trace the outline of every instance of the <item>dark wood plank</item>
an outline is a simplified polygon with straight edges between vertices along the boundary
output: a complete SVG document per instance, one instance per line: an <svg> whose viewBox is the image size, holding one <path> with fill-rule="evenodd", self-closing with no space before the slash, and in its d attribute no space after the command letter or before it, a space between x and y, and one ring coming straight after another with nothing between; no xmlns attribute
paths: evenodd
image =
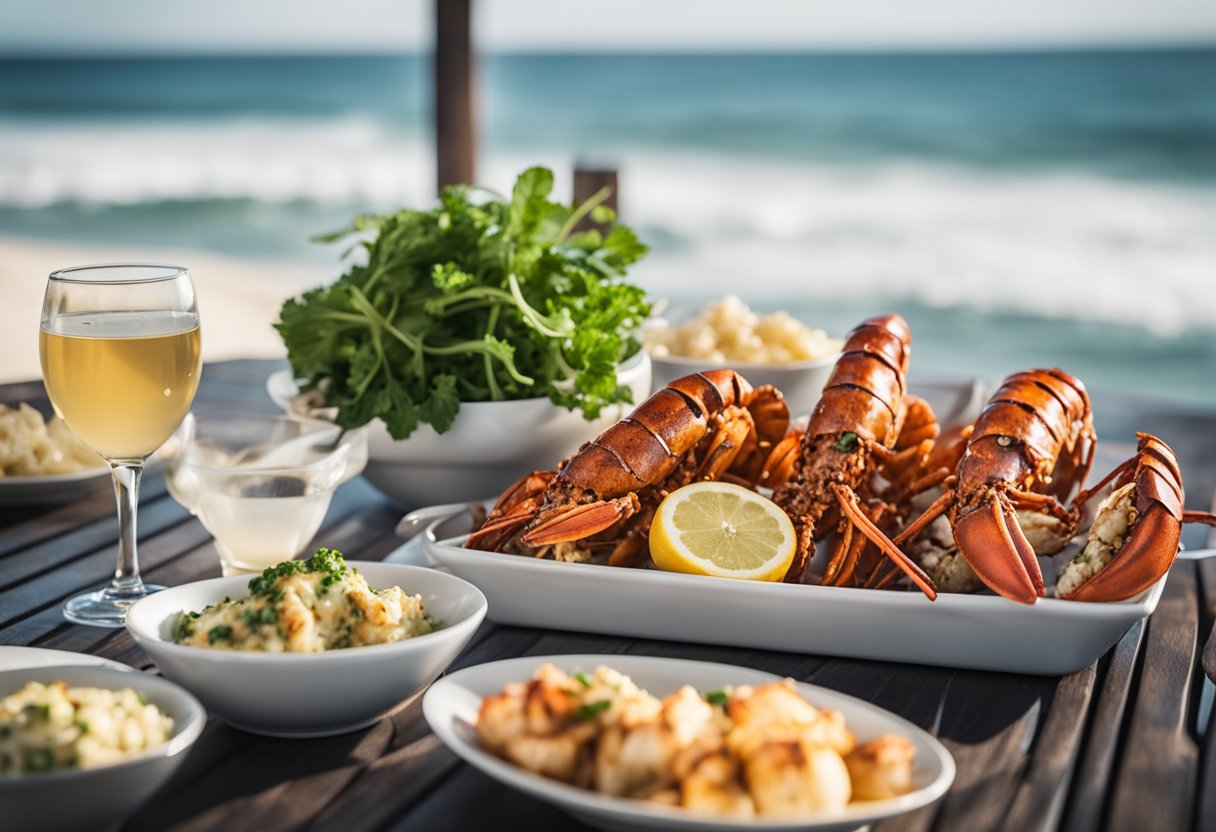
<svg viewBox="0 0 1216 832"><path fill-rule="evenodd" d="M1202 732L1199 779L1197 788L1198 798L1194 828L1198 832L1216 829L1216 722L1213 718L1212 700L1216 697L1216 687L1201 669L1197 674L1207 709L1206 714L1201 707L1199 728ZM1204 651L1216 651L1216 639L1210 638L1216 623L1216 561L1208 560L1197 563L1201 594L1199 634L1208 641L1204 645Z"/></svg>
<svg viewBox="0 0 1216 832"><path fill-rule="evenodd" d="M1133 686L1136 667L1146 625L1139 621L1124 635L1109 656L1099 689L1096 707L1090 722L1085 744L1066 807L1064 828L1078 832L1093 832L1101 828L1114 768L1117 761L1117 749L1122 725Z"/></svg>
<svg viewBox="0 0 1216 832"><path fill-rule="evenodd" d="M1193 563L1179 562L1172 570L1159 608L1149 621L1144 649L1143 666L1117 771L1106 828L1111 830L1188 829L1193 816L1199 753L1187 727L1192 676L1196 664L1198 615L1196 578Z"/></svg>
<svg viewBox="0 0 1216 832"><path fill-rule="evenodd" d="M1079 753L1083 732L1095 686L1096 668L1091 667L1064 677L1056 688L1043 725L1037 736L1028 769L1001 827L1010 832L1029 832L1033 830L1051 830L1056 828L1062 815L1070 781Z"/></svg>

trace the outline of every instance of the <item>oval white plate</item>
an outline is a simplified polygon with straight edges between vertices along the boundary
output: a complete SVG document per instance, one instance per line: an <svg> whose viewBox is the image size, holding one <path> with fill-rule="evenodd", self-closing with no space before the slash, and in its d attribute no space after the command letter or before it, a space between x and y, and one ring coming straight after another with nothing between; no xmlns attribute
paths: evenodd
<svg viewBox="0 0 1216 832"><path fill-rule="evenodd" d="M919 593L759 582L546 560L466 549L462 546L469 522L468 512L432 523L423 536L427 559L476 585L489 598L490 618L497 623L668 640L677 640L813 654L1042 675L1062 675L1086 667L1103 655L1134 623L1152 614L1162 596L1166 577L1135 598L1113 603L1082 603L1046 597L1031 607L992 595L942 593L931 603ZM629 615L604 599L628 599ZM731 609L732 626L721 627L722 609Z"/></svg>
<svg viewBox="0 0 1216 832"><path fill-rule="evenodd" d="M134 671L133 667L102 657L69 651L17 646L0 646L0 671L51 666L99 666L122 670Z"/></svg>
<svg viewBox="0 0 1216 832"><path fill-rule="evenodd" d="M0 477L0 506L46 505L69 502L82 497L110 482L110 470L106 465L65 474L38 476L10 476Z"/></svg>
<svg viewBox="0 0 1216 832"><path fill-rule="evenodd" d="M612 654L588 655L532 656L479 665L461 670L434 683L425 696L422 709L431 728L444 743L467 762L499 781L559 807L585 822L603 829L642 828L646 829L715 830L849 830L928 805L945 793L956 775L952 756L935 738L908 721L858 699L819 687L798 682L799 691L815 706L836 709L844 715L848 727L861 743L885 733L899 733L911 740L917 750L913 768L914 791L895 799L854 803L840 814L809 816L797 819L736 821L633 800L606 796L531 774L483 750L476 741L475 724L482 697L500 692L508 683L528 680L539 666L549 661L568 672L589 671L604 663L624 673L652 694L662 697L689 683L700 690L720 689L723 685L756 684L780 679L772 674L738 666L659 657Z"/></svg>

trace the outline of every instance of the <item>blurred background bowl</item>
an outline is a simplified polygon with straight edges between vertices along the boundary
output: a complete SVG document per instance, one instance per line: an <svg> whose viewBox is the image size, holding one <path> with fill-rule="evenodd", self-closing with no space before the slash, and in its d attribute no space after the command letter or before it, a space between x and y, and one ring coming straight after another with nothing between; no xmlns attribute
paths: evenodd
<svg viewBox="0 0 1216 832"><path fill-rule="evenodd" d="M605 408L596 420L587 421L580 412L563 409L545 398L490 402L464 402L450 430L438 435L429 425L420 425L406 440L393 440L381 419L367 425L369 461L363 475L377 488L406 507L411 507L495 497L522 475L536 469L552 469L579 446L613 424L649 395L651 387L651 359L642 349L618 367L617 381L631 390L633 403ZM311 415L298 397L299 391L288 370L271 375L267 383L268 394L287 414L304 418Z"/></svg>
<svg viewBox="0 0 1216 832"><path fill-rule="evenodd" d="M152 674L92 666L53 666L0 671L0 696L6 696L33 680L45 684L62 681L73 687L93 687L114 690L132 688L174 720L170 740L119 763L89 768L61 769L38 774L0 775L0 828L7 832L62 832L107 829L132 813L145 802L178 767L203 729L207 717L199 701L176 685Z"/></svg>
<svg viewBox="0 0 1216 832"><path fill-rule="evenodd" d="M765 364L750 362L715 362L709 359L678 356L652 356L652 388L657 391L673 380L689 374L706 370L728 368L736 371L755 387L770 383L783 393L788 404L792 418L807 415L813 410L839 356L838 353L818 359L780 364Z"/></svg>

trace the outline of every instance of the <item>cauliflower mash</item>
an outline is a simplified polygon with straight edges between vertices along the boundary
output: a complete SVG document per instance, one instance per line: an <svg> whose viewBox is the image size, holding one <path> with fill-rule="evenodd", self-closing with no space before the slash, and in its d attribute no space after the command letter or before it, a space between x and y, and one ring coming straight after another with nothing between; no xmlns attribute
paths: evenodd
<svg viewBox="0 0 1216 832"><path fill-rule="evenodd" d="M72 767L87 768L117 763L168 740L173 730L173 720L130 688L119 690L67 686L63 681L47 685L30 681L24 687L0 701L0 774L27 774Z"/></svg>
<svg viewBox="0 0 1216 832"><path fill-rule="evenodd" d="M373 591L359 573L346 565L340 552L322 548L308 561L288 561L269 568L249 583L250 595L234 601L227 599L198 612L180 612L173 628L173 640L179 644L220 649L271 652L313 652L394 642L431 632L436 625L427 615L420 595L408 595L399 587Z"/></svg>
<svg viewBox="0 0 1216 832"><path fill-rule="evenodd" d="M670 355L705 359L719 364L735 361L776 364L824 358L840 353L843 342L839 339L831 338L822 330L813 330L783 311L761 316L755 313L737 296L729 295L721 300L706 306L688 323L676 326L661 318L648 321L643 330L644 345L653 356L662 357Z"/></svg>
<svg viewBox="0 0 1216 832"><path fill-rule="evenodd" d="M41 413L24 402L15 407L0 404L0 477L66 474L103 465L104 461L71 432L57 415L44 423Z"/></svg>

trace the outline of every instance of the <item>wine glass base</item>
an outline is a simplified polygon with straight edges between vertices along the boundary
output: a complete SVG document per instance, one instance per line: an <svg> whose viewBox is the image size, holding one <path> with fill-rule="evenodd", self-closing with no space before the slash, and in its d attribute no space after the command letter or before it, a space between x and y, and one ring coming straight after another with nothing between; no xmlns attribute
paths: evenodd
<svg viewBox="0 0 1216 832"><path fill-rule="evenodd" d="M159 585L142 584L133 590L117 592L111 587L74 597L65 602L63 612L65 618L74 623L90 626L113 628L124 628L127 609L135 603L148 595L165 588Z"/></svg>

